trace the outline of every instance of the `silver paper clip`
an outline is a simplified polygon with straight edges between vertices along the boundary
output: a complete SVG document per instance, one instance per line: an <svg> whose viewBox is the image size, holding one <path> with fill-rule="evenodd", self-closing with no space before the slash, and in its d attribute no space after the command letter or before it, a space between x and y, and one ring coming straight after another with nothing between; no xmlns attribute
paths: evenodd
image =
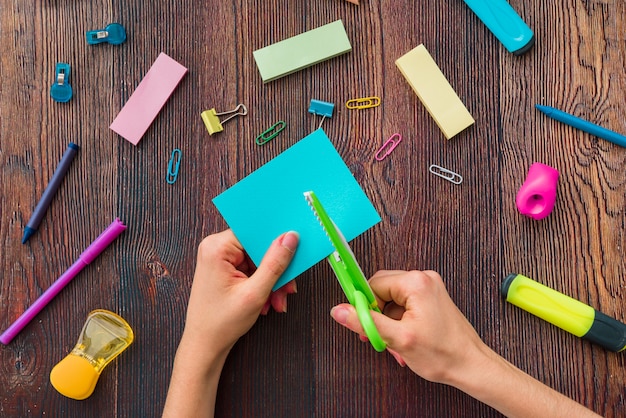
<svg viewBox="0 0 626 418"><path fill-rule="evenodd" d="M462 176L452 171L437 165L431 164L428 170L433 174L442 178L455 184L461 184L463 180Z"/></svg>
<svg viewBox="0 0 626 418"><path fill-rule="evenodd" d="M375 155L375 159L378 161L381 161L393 151L398 145L402 140L402 136L398 133L394 133L378 150Z"/></svg>
<svg viewBox="0 0 626 418"><path fill-rule="evenodd" d="M177 179L179 171L180 164L182 156L182 151L176 147L172 152L171 157L169 161L167 171L166 180L168 184L174 184Z"/></svg>

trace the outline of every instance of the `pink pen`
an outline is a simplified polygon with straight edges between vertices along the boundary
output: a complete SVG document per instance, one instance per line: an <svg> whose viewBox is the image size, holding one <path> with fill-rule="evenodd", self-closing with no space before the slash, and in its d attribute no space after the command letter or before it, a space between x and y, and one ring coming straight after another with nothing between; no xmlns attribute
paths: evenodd
<svg viewBox="0 0 626 418"><path fill-rule="evenodd" d="M15 321L9 327L0 337L0 343L6 345L49 303L77 274L89 264L115 240L127 227L117 217L92 243L79 257L77 261L56 280L26 311Z"/></svg>

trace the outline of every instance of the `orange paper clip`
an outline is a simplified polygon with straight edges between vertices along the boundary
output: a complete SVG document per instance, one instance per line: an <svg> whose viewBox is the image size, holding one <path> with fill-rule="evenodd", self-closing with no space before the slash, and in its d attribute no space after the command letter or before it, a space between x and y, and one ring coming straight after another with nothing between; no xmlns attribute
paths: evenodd
<svg viewBox="0 0 626 418"><path fill-rule="evenodd" d="M375 159L378 161L382 161L386 157L393 151L402 140L402 136L398 133L394 133L378 150L375 155Z"/></svg>
<svg viewBox="0 0 626 418"><path fill-rule="evenodd" d="M348 100L346 103L346 107L349 109L365 109L379 106L381 103L381 98L374 96L370 97L367 97Z"/></svg>

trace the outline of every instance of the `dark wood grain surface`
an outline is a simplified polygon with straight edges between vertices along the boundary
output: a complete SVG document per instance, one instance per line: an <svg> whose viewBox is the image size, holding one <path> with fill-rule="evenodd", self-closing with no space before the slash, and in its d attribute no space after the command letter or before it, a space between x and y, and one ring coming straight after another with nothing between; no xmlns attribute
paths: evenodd
<svg viewBox="0 0 626 418"><path fill-rule="evenodd" d="M514 0L510 2L536 32L536 47L520 58L509 54L462 1L361 0L360 7L342 0L187 1L9 0L0 2L0 170L0 329L4 330L59 276L116 216L129 225L126 232L57 296L9 345L0 347L0 417L155 417L162 412L177 343L182 331L198 242L205 236L227 227L210 200L314 130L320 120L306 111L312 98L335 102L336 114L322 125L382 217L382 222L351 243L367 275L379 269L433 269L441 272L451 296L488 344L522 370L607 417L626 415L625 355L612 353L562 331L503 301L498 290L506 273L521 272L624 321L626 149L549 120L534 109L535 102L555 106L626 134L626 3L618 0ZM328 265L321 262L298 278L298 294L289 299L289 313L264 316L236 346L227 361L218 392L217 417L491 417L499 414L455 389L423 380L332 322L328 310L345 299ZM50 369L72 350L88 312L99 307L115 311L129 321L136 333L135 343L104 371L93 395L83 402L64 398L49 384ZM341 18L354 48L351 53L263 85L251 51ZM421 42L425 45L477 122L448 142L393 63ZM139 144L133 147L108 127L161 51L190 69ZM553 213L542 222L521 216L514 200L531 164L537 160L560 170L557 201ZM20 243L22 231L70 140L82 147L40 227L25 246ZM199 116L204 109L230 110L239 102L248 106L249 115L226 123L224 132L209 137ZM70 62L74 98L65 105L48 97L56 62ZM127 27L128 39L123 45L86 45L85 32L116 21ZM404 141L381 163L373 159L376 149L394 132L402 133ZM344 108L346 99L379 95L383 106L359 112ZM280 119L289 125L277 139L259 148L254 137ZM180 176L173 186L164 181L172 149L182 149ZM463 175L460 187L429 174L428 165L439 164Z"/></svg>

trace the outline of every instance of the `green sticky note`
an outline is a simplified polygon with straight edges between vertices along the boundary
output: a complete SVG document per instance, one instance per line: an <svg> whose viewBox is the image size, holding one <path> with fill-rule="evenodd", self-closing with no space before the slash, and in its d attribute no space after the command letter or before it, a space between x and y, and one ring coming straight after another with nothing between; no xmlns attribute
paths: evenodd
<svg viewBox="0 0 626 418"><path fill-rule="evenodd" d="M338 20L333 22L254 51L253 55L264 83L271 81L332 58L351 51L352 48L342 21Z"/></svg>
<svg viewBox="0 0 626 418"><path fill-rule="evenodd" d="M316 193L329 215L342 232L348 242L382 220L376 210L322 129L318 129L213 199L215 205L239 240L254 263L258 266L273 240L283 233L292 230L300 234L300 244L290 265L273 288L279 288L332 253L334 249L318 220L305 200L304 192L312 190ZM368 255L362 254L363 259Z"/></svg>

